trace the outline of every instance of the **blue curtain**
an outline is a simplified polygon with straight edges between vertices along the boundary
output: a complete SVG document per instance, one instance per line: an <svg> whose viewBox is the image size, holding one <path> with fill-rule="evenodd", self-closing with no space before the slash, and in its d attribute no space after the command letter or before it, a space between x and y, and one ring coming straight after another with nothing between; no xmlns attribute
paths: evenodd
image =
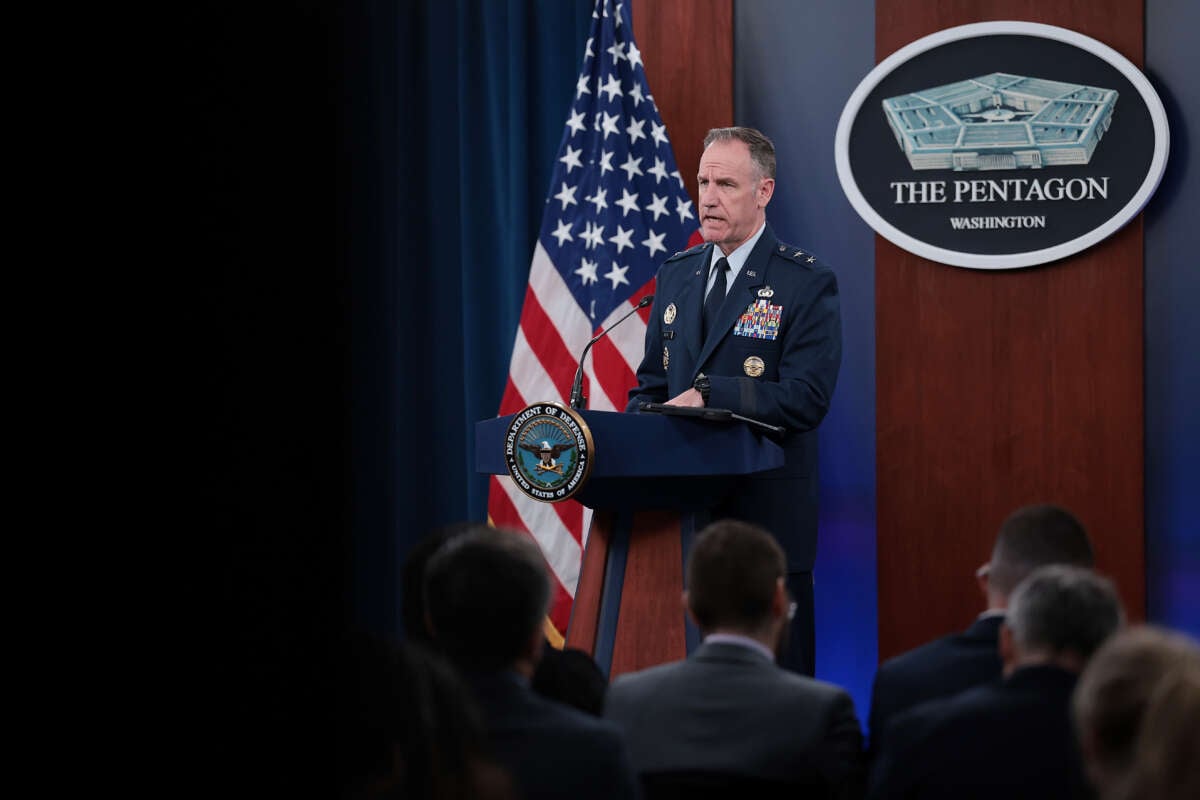
<svg viewBox="0 0 1200 800"><path fill-rule="evenodd" d="M574 91L592 12L591 0L420 0L406 4L364 3L347 19L343 172L348 256L351 261L350 480L354 550L351 571L356 622L379 631L397 630L400 566L409 546L435 525L486 516L486 479L473 473L473 421L495 415L502 393L554 157Z"/></svg>

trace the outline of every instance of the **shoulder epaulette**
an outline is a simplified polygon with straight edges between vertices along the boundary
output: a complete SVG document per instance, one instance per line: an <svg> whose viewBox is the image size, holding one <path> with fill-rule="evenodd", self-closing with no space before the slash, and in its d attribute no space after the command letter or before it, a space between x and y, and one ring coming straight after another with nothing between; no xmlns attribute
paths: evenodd
<svg viewBox="0 0 1200 800"><path fill-rule="evenodd" d="M694 254L698 252L705 247L708 243L700 243L690 248L676 253L663 262L666 263L676 260L680 258Z"/></svg>
<svg viewBox="0 0 1200 800"><path fill-rule="evenodd" d="M781 242L778 242L773 255L775 255L808 268L825 267L822 261L812 253Z"/></svg>

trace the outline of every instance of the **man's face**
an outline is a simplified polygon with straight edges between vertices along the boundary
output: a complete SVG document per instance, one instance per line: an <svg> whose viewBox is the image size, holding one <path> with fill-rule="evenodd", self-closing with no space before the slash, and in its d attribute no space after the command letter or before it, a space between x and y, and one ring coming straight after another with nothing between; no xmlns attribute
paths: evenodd
<svg viewBox="0 0 1200 800"><path fill-rule="evenodd" d="M751 158L748 146L739 140L720 140L711 144L702 154L698 176L701 231L706 241L716 244L727 255L748 239L763 222L765 208L773 193L774 179L761 178Z"/></svg>

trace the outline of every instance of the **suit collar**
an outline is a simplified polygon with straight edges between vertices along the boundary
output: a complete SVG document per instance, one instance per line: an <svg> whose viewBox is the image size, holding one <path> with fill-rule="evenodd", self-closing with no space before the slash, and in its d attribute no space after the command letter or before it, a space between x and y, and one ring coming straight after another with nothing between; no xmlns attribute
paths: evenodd
<svg viewBox="0 0 1200 800"><path fill-rule="evenodd" d="M715 246L708 243L701 251L701 258L696 262L692 275L688 277L678 296L678 327L693 364L697 363L696 359L702 345L700 341L702 308L707 279L707 270L710 264Z"/></svg>
<svg viewBox="0 0 1200 800"><path fill-rule="evenodd" d="M995 643L997 639L999 629L1005 618L1003 615L986 615L975 620L963 633L964 637Z"/></svg>
<svg viewBox="0 0 1200 800"><path fill-rule="evenodd" d="M774 661L774 655L766 645L751 637L738 634L726 633L715 633L706 636L704 641L711 644L728 644L745 648L761 655L769 661Z"/></svg>
<svg viewBox="0 0 1200 800"><path fill-rule="evenodd" d="M738 644L726 643L714 643L706 641L700 645L690 658L702 662L739 663L756 666L774 666L774 662L768 659L761 653L756 650Z"/></svg>
<svg viewBox="0 0 1200 800"><path fill-rule="evenodd" d="M1019 667L1003 682L1006 686L1018 688L1040 687L1046 689L1056 689L1068 692L1074 687L1078 680L1078 674L1054 665L1046 664L1037 664Z"/></svg>

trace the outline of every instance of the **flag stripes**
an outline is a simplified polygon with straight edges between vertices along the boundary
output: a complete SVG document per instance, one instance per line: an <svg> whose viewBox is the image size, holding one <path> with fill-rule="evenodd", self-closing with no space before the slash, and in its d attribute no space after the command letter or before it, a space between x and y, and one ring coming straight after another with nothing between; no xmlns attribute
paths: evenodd
<svg viewBox="0 0 1200 800"><path fill-rule="evenodd" d="M530 276L499 415L512 414L533 403L553 401L566 404L582 350L594 335L628 312L653 286L657 264L684 246L695 227L695 215L676 167L666 131L651 96L633 34L628 2L597 0L583 63L549 189L540 233L531 260ZM493 476L489 493L489 516L493 524L526 532L540 545L555 580L551 623L565 634L592 512L574 501L550 504L537 502L524 495L507 476ZM641 310L593 347L584 365L584 389L590 410L622 411L643 353L648 310Z"/></svg>

